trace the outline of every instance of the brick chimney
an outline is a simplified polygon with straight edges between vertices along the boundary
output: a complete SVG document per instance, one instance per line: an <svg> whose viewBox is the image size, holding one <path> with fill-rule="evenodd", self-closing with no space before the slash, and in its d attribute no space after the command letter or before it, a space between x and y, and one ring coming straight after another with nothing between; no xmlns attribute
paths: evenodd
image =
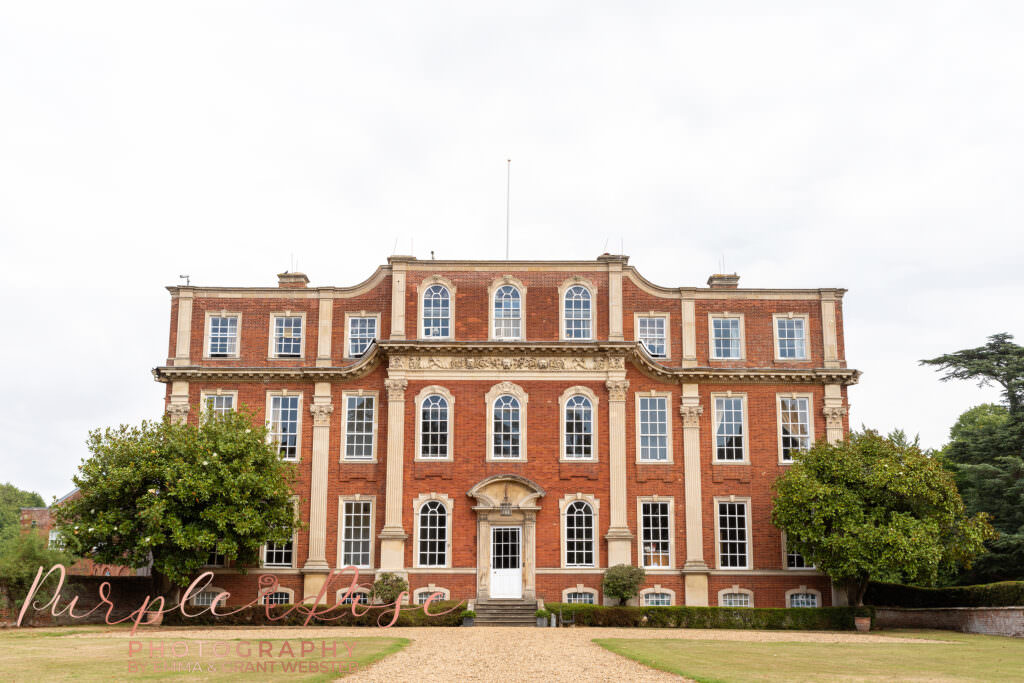
<svg viewBox="0 0 1024 683"><path fill-rule="evenodd" d="M308 278L304 273L294 272L287 272L278 274L279 286L281 288L306 288L309 282Z"/></svg>
<svg viewBox="0 0 1024 683"><path fill-rule="evenodd" d="M735 273L732 274L713 274L708 278L707 283L712 289L738 289L739 275Z"/></svg>

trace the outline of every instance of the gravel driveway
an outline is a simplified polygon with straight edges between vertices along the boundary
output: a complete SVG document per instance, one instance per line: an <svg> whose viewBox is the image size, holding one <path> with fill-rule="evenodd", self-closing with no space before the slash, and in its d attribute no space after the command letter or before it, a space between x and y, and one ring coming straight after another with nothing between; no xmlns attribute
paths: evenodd
<svg viewBox="0 0 1024 683"><path fill-rule="evenodd" d="M543 680L628 682L636 680L651 681L680 681L684 679L646 667L607 651L590 641L596 638L645 638L812 642L897 642L910 640L866 634L827 632L790 632L672 629L565 628L555 629L511 627L433 628L391 628L385 634L408 638L413 642L401 651L344 680L394 683L398 681L522 681ZM357 630L350 635L365 635L365 630Z"/></svg>

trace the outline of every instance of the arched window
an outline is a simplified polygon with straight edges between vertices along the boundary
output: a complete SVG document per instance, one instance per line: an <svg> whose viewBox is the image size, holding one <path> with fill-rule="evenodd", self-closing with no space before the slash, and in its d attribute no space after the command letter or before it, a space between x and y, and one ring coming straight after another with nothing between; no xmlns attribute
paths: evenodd
<svg viewBox="0 0 1024 683"><path fill-rule="evenodd" d="M595 567L594 556L594 518L593 511L590 505L583 501L575 501L567 507L565 516L566 552L566 567Z"/></svg>
<svg viewBox="0 0 1024 683"><path fill-rule="evenodd" d="M291 596L288 592L282 591L277 591L264 596L264 604L272 605L287 604L291 601Z"/></svg>
<svg viewBox="0 0 1024 683"><path fill-rule="evenodd" d="M419 558L418 565L424 567L444 567L447 563L447 511L442 503L434 499L423 504L419 510L419 531L418 548Z"/></svg>
<svg viewBox="0 0 1024 683"><path fill-rule="evenodd" d="M449 413L448 401L442 396L434 394L423 399L421 406L421 436L420 457L426 459L444 459L448 457Z"/></svg>
<svg viewBox="0 0 1024 683"><path fill-rule="evenodd" d="M578 284L569 288L564 294L564 321L565 327L564 334L566 339L592 339L591 292L585 287Z"/></svg>
<svg viewBox="0 0 1024 683"><path fill-rule="evenodd" d="M565 458L570 459L590 459L593 455L593 407L590 400L582 395L575 395L568 399L565 405L564 427L565 431Z"/></svg>
<svg viewBox="0 0 1024 683"><path fill-rule="evenodd" d="M492 457L496 459L518 459L520 455L520 403L515 397L508 395L502 395L495 400L493 411L493 434Z"/></svg>
<svg viewBox="0 0 1024 683"><path fill-rule="evenodd" d="M505 285L495 291L493 304L494 308L494 338L499 339L522 339L522 317L521 296L519 291L515 286Z"/></svg>
<svg viewBox="0 0 1024 683"><path fill-rule="evenodd" d="M450 294L448 288L443 285L435 284L427 288L423 295L423 337L448 338L451 332L450 301Z"/></svg>
<svg viewBox="0 0 1024 683"><path fill-rule="evenodd" d="M348 589L342 589L337 592L336 601L337 599L338 604L345 605L354 603L363 604L369 604L369 594L364 590L349 591Z"/></svg>

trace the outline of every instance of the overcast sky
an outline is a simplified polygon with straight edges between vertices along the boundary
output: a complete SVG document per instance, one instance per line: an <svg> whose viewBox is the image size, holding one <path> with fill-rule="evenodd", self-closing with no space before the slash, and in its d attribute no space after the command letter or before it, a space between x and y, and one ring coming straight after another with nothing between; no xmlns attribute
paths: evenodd
<svg viewBox="0 0 1024 683"><path fill-rule="evenodd" d="M159 417L164 393L149 373L167 357L170 286L186 273L198 285L269 285L295 261L316 286L361 282L394 251L430 258L499 258L504 255L505 159L512 158L512 257L588 259L621 248L645 277L665 286L702 285L721 260L749 287L848 287L845 303L846 358L865 375L850 392L852 423L919 433L925 446L941 446L960 411L998 395L966 383L943 384L916 360L983 343L987 335L1003 330L1024 338L1021 214L1024 207L1024 7L1018 2L859 2L846 11L808 3L641 2L381 3L301 2L3 2L0 6L0 288L6 333L0 336L0 478L50 497L68 492L89 428Z"/></svg>

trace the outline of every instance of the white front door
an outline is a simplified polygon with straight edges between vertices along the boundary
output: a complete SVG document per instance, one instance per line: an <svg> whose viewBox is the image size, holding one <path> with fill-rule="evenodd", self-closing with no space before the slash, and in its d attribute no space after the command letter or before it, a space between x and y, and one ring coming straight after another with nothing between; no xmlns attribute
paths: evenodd
<svg viewBox="0 0 1024 683"><path fill-rule="evenodd" d="M522 597L521 540L521 527L492 527L491 550L491 583L490 598L508 598L517 599Z"/></svg>

